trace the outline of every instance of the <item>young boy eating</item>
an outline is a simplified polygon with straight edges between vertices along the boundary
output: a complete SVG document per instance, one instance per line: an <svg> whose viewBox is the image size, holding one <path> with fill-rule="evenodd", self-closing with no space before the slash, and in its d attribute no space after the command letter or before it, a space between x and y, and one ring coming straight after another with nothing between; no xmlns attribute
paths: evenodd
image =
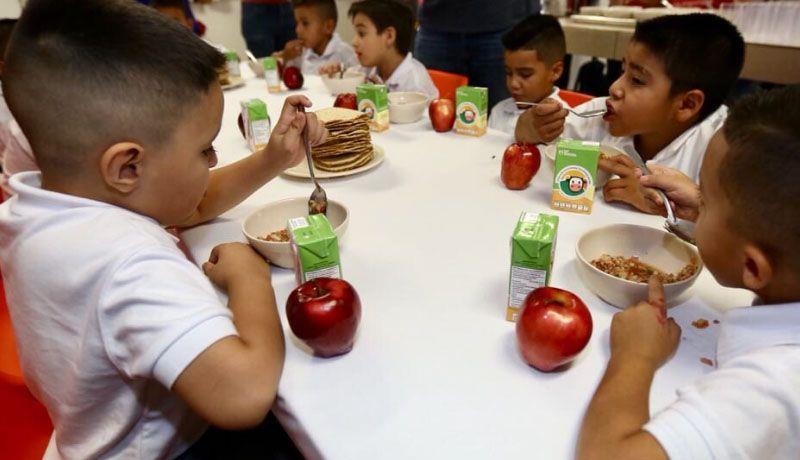
<svg viewBox="0 0 800 460"><path fill-rule="evenodd" d="M518 140L529 142L550 142L561 136L613 145L624 151L636 150L645 160L677 169L697 180L704 153L711 138L724 122L728 110L723 104L741 71L744 55L744 41L734 25L719 16L711 14L668 15L638 23L623 61L623 74L611 85L609 97L595 99L575 108L577 112L606 108L603 118L581 118L570 114L556 103L543 104L529 110L520 117L516 133ZM662 213L663 209L650 207L634 173L635 167L632 161L623 154L609 160L601 160L601 168L620 176L607 182L604 191L605 200L627 203L645 212Z"/></svg>
<svg viewBox="0 0 800 460"><path fill-rule="evenodd" d="M518 119L525 109L518 108L517 102L527 102L538 103L547 98L563 103L558 95L559 91L554 85L563 72L563 60L566 53L565 37L558 20L552 16L536 14L528 17L515 25L513 29L503 36L502 41L505 49L504 56L507 88L512 97L504 100L495 105L489 119L489 127L500 130L509 134L514 134Z"/></svg>
<svg viewBox="0 0 800 460"><path fill-rule="evenodd" d="M287 43L283 51L274 54L283 59L287 66L292 65L300 68L303 73L312 74L317 74L322 66L331 62L341 63L346 66L356 65L358 61L352 47L341 39L335 31L338 18L338 11L334 0L293 0L293 6L296 26L295 30L298 38Z"/></svg>
<svg viewBox="0 0 800 460"><path fill-rule="evenodd" d="M578 458L685 459L725 458L782 459L796 458L800 448L800 248L799 220L794 208L800 189L800 181L779 179L800 175L800 86L793 86L744 97L733 107L723 129L712 138L702 166L699 190L681 175L650 176L649 185L666 184L671 197L688 217L696 216L696 241L704 263L721 285L752 290L758 298L755 306L730 309L723 318L717 346L716 369L678 392L678 400L651 418L648 407L649 389L655 372L680 344L680 330L673 320L665 320L663 290L657 282L651 282L651 298L615 315L610 330L611 354L606 372L585 414L578 445Z"/></svg>
<svg viewBox="0 0 800 460"><path fill-rule="evenodd" d="M415 59L410 51L413 40L414 22L412 11L408 6L396 0L362 0L352 4L348 12L357 33L352 42L358 59L369 80L387 85L389 92L420 92L426 94L432 100L438 98L439 93L424 65ZM337 63L332 63L322 68L321 73L330 74L338 71L342 67Z"/></svg>
<svg viewBox="0 0 800 460"><path fill-rule="evenodd" d="M224 62L222 55L179 24L149 8L127 0L28 0L7 50L2 86L10 109L31 144L41 171L13 175L9 183L16 195L0 207L0 258L8 303L26 383L48 411L55 428L45 458L174 458L199 439L210 424L226 429L239 429L259 424L274 400L283 362L284 342L267 263L247 245L229 244L216 247L201 271L184 257L164 227L182 224L195 215L204 195L239 196L260 180L261 171L222 168L230 183L222 190L211 190L209 168L217 162L212 143L220 128L223 98L216 71ZM289 98L265 151L270 159L296 163L303 156L303 130L307 125L312 140L323 131L313 117L298 112L294 105L311 105L305 98ZM228 294L228 306L222 304L211 282ZM275 170L267 161L259 166Z"/></svg>

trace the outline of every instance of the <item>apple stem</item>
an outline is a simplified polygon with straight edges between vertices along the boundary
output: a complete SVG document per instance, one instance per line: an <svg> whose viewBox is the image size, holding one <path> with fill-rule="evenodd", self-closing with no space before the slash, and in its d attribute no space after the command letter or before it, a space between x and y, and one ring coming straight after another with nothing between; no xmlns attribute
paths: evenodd
<svg viewBox="0 0 800 460"><path fill-rule="evenodd" d="M315 297L320 297L326 293L325 289L319 285L316 279L315 278L312 282L314 286L315 291L314 294Z"/></svg>

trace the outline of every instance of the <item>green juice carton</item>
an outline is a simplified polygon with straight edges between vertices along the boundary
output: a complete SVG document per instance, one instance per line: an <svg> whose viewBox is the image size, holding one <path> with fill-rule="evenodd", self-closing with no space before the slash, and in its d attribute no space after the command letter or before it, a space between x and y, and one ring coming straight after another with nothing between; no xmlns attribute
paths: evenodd
<svg viewBox="0 0 800 460"><path fill-rule="evenodd" d="M275 57L266 57L262 59L262 64L264 71L264 76L267 83L268 92L273 93L281 92L281 81L278 69L278 63Z"/></svg>
<svg viewBox="0 0 800 460"><path fill-rule="evenodd" d="M523 306L526 296L532 291L537 288L549 285L555 253L559 220L557 216L540 213L523 212L520 217L511 239L511 263L509 281L509 292L506 313L506 320L516 322Z"/></svg>
<svg viewBox="0 0 800 460"><path fill-rule="evenodd" d="M488 89L484 87L460 86L456 92L456 115L455 128L457 133L475 136L481 136L486 133L488 113Z"/></svg>
<svg viewBox="0 0 800 460"><path fill-rule="evenodd" d="M551 209L589 214L591 213L595 192L597 172L600 155L600 146L598 142L592 142L576 140L560 140L557 145L554 170L555 170L551 200Z"/></svg>
<svg viewBox="0 0 800 460"><path fill-rule="evenodd" d="M226 70L228 71L229 75L239 77L241 76L240 63L240 59L238 55L235 51L225 51L224 55L226 59Z"/></svg>
<svg viewBox="0 0 800 460"><path fill-rule="evenodd" d="M383 131L389 128L389 116L388 91L386 85L380 85L369 83L357 86L357 100L358 110L367 114L369 118L368 123L372 131Z"/></svg>
<svg viewBox="0 0 800 460"><path fill-rule="evenodd" d="M298 285L318 277L341 278L341 268L339 254L338 241L331 225L323 213L289 219L287 227L290 235L291 246L294 256L296 278Z"/></svg>
<svg viewBox="0 0 800 460"><path fill-rule="evenodd" d="M254 152L264 147L268 144L271 130L271 123L265 102L259 99L255 98L240 102L243 128L248 146L252 152Z"/></svg>

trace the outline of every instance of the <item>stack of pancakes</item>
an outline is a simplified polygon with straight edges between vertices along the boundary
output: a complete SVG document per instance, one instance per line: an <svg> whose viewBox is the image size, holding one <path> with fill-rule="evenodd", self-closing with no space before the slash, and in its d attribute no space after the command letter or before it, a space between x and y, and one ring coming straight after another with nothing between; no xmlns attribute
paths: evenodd
<svg viewBox="0 0 800 460"><path fill-rule="evenodd" d="M312 156L315 167L321 170L333 172L338 172L351 170L367 164L373 159L373 148L368 123L367 115L359 111L334 107L322 109L316 112L316 116L325 126L329 132L329 136L326 142L312 148Z"/></svg>

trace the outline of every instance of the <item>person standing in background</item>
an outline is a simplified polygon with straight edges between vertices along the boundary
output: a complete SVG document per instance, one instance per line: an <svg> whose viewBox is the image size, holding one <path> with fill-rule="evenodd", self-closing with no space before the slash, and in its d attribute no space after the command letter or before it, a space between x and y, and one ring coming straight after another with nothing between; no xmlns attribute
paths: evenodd
<svg viewBox="0 0 800 460"><path fill-rule="evenodd" d="M242 34L250 51L258 58L269 56L276 51L283 50L287 42L296 38L294 14L290 0L242 0L242 7L241 12L242 16L241 23Z"/></svg>
<svg viewBox="0 0 800 460"><path fill-rule="evenodd" d="M487 87L489 91L489 103L490 107L509 96L505 83L504 58L504 49L501 38L517 21L540 10L539 0L424 0L419 7L419 20L420 26L416 39L414 54L427 68L460 74L468 76L470 85Z"/></svg>

